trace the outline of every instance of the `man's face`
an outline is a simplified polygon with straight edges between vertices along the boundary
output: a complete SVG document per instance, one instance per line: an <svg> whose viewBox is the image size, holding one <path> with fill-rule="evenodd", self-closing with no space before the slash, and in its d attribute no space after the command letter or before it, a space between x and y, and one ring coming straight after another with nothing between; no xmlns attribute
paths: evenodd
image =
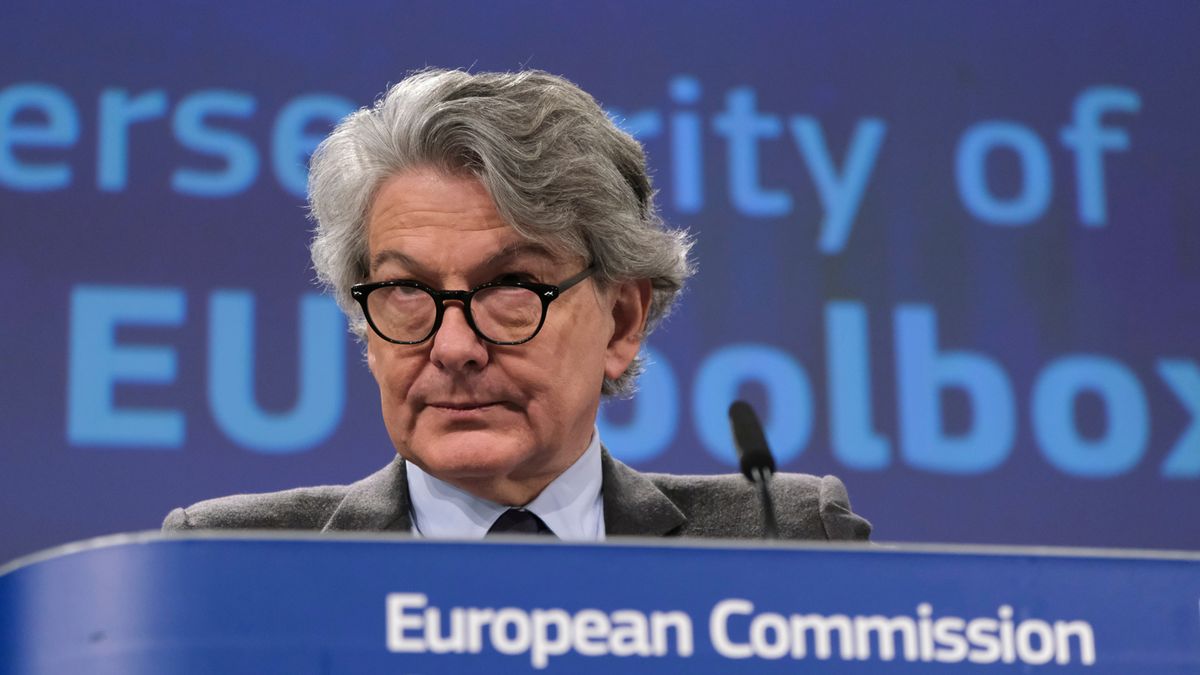
<svg viewBox="0 0 1200 675"><path fill-rule="evenodd" d="M397 345L368 332L368 361L379 386L384 422L399 454L431 474L484 498L516 506L527 502L583 453L591 437L604 376L617 378L635 357L649 297L649 283L626 283L601 291L590 278L569 289L549 306L543 328L530 343L503 347L483 342L468 326L461 303L448 300L440 330L428 341L418 345ZM487 282L511 277L554 285L583 270L586 261L560 257L522 237L503 221L479 180L418 169L391 178L381 186L368 215L368 243L371 281L409 279L442 290L468 290Z"/></svg>

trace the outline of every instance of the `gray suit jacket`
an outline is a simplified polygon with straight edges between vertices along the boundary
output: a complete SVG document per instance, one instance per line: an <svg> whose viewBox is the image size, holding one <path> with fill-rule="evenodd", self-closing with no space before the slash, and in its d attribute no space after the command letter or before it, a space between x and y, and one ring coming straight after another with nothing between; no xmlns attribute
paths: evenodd
<svg viewBox="0 0 1200 675"><path fill-rule="evenodd" d="M755 488L739 474L716 476L682 476L640 473L602 452L602 495L607 536L671 536L731 538L758 538L763 536L760 502ZM387 467L351 485L309 487L264 494L237 495L200 502L190 507L174 509L164 520L163 530L214 529L277 529L335 531L409 531L411 527L409 496L404 461L397 456ZM838 540L866 540L872 528L868 522L851 511L846 489L836 477L780 473L771 484L781 538L793 539Z"/></svg>

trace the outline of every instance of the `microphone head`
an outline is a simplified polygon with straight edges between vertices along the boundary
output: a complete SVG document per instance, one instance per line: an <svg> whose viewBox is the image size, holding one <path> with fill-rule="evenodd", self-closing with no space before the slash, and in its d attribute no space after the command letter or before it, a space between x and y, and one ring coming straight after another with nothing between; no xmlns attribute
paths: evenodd
<svg viewBox="0 0 1200 675"><path fill-rule="evenodd" d="M760 469L768 475L775 473L775 462L767 443L762 427L752 407L744 401L736 401L729 407L729 416L742 473L752 481L757 481Z"/></svg>

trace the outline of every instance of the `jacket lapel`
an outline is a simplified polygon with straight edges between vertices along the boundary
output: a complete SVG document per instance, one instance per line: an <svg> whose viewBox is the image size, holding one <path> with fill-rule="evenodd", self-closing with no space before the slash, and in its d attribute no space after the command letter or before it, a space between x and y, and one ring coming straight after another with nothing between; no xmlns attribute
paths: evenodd
<svg viewBox="0 0 1200 675"><path fill-rule="evenodd" d="M611 457L607 450L602 447L602 487L606 536L668 536L676 533L688 520L671 500L647 477Z"/></svg>
<svg viewBox="0 0 1200 675"><path fill-rule="evenodd" d="M322 531L411 531L411 524L409 498L406 474L403 460L397 455L387 466L373 474L349 486L346 494L324 527Z"/></svg>

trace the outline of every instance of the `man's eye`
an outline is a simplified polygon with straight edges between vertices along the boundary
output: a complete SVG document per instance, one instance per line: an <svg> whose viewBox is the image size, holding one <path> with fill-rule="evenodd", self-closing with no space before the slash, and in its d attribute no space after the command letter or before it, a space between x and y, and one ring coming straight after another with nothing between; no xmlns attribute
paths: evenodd
<svg viewBox="0 0 1200 675"><path fill-rule="evenodd" d="M527 273L513 272L509 273L503 274L495 278L495 282L500 283L529 282L534 282L535 278L531 275Z"/></svg>

